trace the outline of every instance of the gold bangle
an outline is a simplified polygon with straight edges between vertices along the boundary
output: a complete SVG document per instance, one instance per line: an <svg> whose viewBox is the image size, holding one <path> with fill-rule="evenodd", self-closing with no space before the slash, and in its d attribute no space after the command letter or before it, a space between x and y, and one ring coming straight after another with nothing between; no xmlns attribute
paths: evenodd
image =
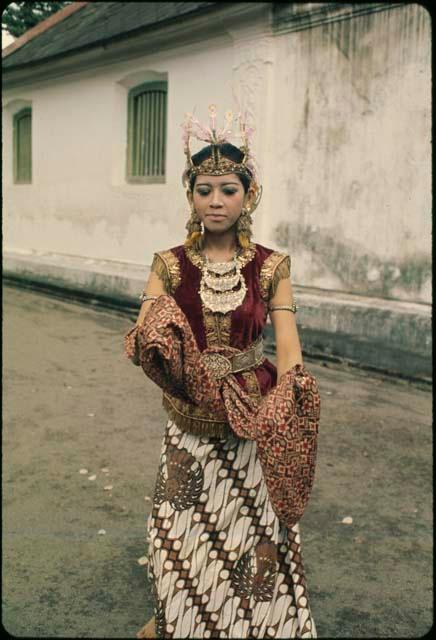
<svg viewBox="0 0 436 640"><path fill-rule="evenodd" d="M143 303L149 300L155 300L159 297L157 296L147 296L147 294L143 293L139 296L139 300Z"/></svg>
<svg viewBox="0 0 436 640"><path fill-rule="evenodd" d="M294 314L296 313L298 308L296 304L294 303L291 305L274 305L268 308L270 312L277 310L287 310L293 312Z"/></svg>

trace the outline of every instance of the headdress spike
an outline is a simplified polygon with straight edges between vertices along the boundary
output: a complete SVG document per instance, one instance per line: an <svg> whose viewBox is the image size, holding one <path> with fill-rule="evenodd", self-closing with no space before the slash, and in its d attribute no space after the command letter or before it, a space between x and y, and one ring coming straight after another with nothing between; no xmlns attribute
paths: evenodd
<svg viewBox="0 0 436 640"><path fill-rule="evenodd" d="M187 162L183 178L184 185L190 177L200 173L208 175L223 175L227 173L237 173L245 175L257 185L258 181L254 160L250 147L250 140L254 129L247 125L247 110L242 117L241 109L236 115L230 109L225 112L223 128L218 130L216 126L217 118L217 109L215 103L208 106L209 120L209 127L205 126L191 113L186 113L183 125L182 123L184 146ZM205 160L199 165L194 165L192 161L190 142L192 138L208 143L212 146L212 157ZM241 162L235 162L227 158L220 153L219 145L229 142L232 135L237 135L240 139L240 151L244 154ZM233 126L236 121L239 125L239 134L234 134Z"/></svg>

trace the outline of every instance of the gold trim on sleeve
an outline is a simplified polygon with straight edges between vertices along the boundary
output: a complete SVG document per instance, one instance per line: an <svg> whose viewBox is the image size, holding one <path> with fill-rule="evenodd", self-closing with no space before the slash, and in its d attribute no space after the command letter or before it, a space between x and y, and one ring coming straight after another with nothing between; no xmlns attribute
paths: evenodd
<svg viewBox="0 0 436 640"><path fill-rule="evenodd" d="M270 290L270 294L269 299L273 298L277 290L278 283L282 279L289 278L291 270L291 263L289 255L285 255L283 259L277 264L273 272Z"/></svg>
<svg viewBox="0 0 436 640"><path fill-rule="evenodd" d="M180 265L178 259L171 250L154 253L154 258L150 269L155 272L164 283L166 291L169 295L173 295L175 291L180 284L181 280L180 271Z"/></svg>
<svg viewBox="0 0 436 640"><path fill-rule="evenodd" d="M166 264L159 253L155 253L153 259L150 269L150 271L155 273L162 282L167 293L169 293L170 287L170 283L169 276Z"/></svg>
<svg viewBox="0 0 436 640"><path fill-rule="evenodd" d="M290 277L291 264L291 260L289 255L274 251L266 258L261 268L259 277L260 283L260 291L262 299L267 303L274 295L277 289L278 283L282 278Z"/></svg>

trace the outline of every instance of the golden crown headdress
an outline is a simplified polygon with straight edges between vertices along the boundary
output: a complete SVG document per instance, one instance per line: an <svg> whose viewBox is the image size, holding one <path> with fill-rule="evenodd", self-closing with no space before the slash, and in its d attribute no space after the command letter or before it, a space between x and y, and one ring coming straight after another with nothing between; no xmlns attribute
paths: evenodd
<svg viewBox="0 0 436 640"><path fill-rule="evenodd" d="M258 174L255 160L250 149L251 139L254 129L247 125L247 117L243 117L241 113L235 114L230 110L226 111L224 119L224 126L220 129L216 128L217 112L216 105L212 104L208 107L209 117L209 127L204 125L191 113L185 114L185 119L181 126L183 130L184 151L186 156L186 167L182 178L184 186L188 185L191 177L199 174L214 175L223 175L229 173L235 173L247 176L256 192L261 191L258 179ZM190 145L191 138L206 142L212 146L212 155L197 166L192 161ZM241 162L235 162L221 154L219 144L229 143L231 137L239 137L242 143L239 148L243 155ZM234 132L234 124L237 123L239 131Z"/></svg>

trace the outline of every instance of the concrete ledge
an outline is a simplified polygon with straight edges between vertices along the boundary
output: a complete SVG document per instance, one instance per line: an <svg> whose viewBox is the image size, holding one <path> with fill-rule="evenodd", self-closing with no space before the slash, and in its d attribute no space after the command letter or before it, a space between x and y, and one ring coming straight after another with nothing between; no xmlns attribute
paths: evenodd
<svg viewBox="0 0 436 640"><path fill-rule="evenodd" d="M431 309L430 305L403 302L305 288L294 286L299 311L297 318L304 351L309 355L328 358L342 359L358 366L363 366L402 376L430 380L432 375L432 350ZM148 278L149 267L132 263L96 259L62 254L5 250L3 254L3 275L5 279L63 291L75 295L114 303L127 309L139 308L138 298ZM265 329L266 347L274 350L273 330L270 322Z"/></svg>
<svg viewBox="0 0 436 640"><path fill-rule="evenodd" d="M321 290L315 291L294 287L298 306L298 325L304 351L313 356L345 360L351 364L361 366L404 377L430 380L432 376L432 340L431 309L430 305L411 303L332 292ZM271 342L273 337L272 327L267 327L266 334L267 342Z"/></svg>
<svg viewBox="0 0 436 640"><path fill-rule="evenodd" d="M61 288L78 294L82 293L99 299L116 300L139 306L138 296L142 291L147 280L150 267L133 263L96 259L63 254L17 251L7 251L3 252L3 277L21 280L31 283L52 287Z"/></svg>

